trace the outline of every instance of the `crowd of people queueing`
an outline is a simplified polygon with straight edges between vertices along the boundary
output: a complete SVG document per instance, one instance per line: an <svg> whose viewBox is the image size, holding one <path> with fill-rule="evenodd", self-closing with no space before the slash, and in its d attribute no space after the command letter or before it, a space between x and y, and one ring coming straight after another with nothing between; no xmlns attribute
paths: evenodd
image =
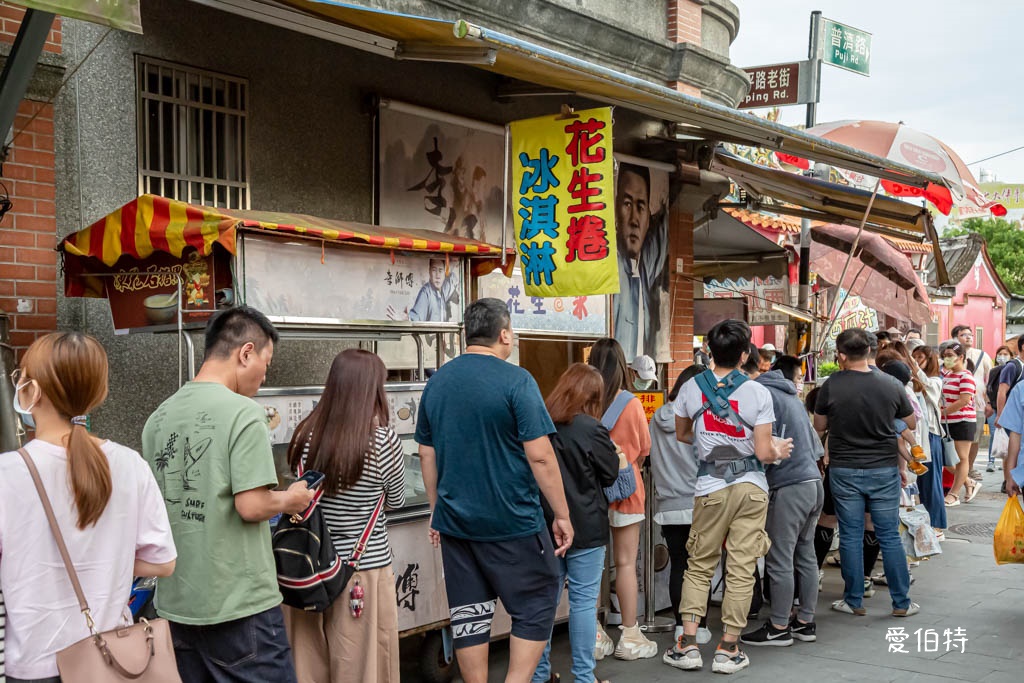
<svg viewBox="0 0 1024 683"><path fill-rule="evenodd" d="M975 375L991 371L966 327L936 351L917 340L896 340L861 330L845 330L836 341L841 370L802 401L802 361L751 346L749 326L739 321L723 321L707 333L708 355L682 373L650 425L630 388L653 382L653 367L627 363L618 342L604 338L593 345L588 362L570 365L545 401L530 373L509 363L514 335L505 303L483 298L465 309L466 352L438 369L425 386L414 433L431 510L430 540L441 549L454 646L465 682L486 682L491 621L499 598L512 619L508 681L551 682L550 637L561 592L568 586L572 674L577 681L595 681L596 660L611 654L625 661L655 657L659 649L639 629L636 561L647 496L639 468L650 455L656 491L655 518L663 530L671 559L670 591L677 622L676 642L661 658L681 670L702 670L712 576L724 555L723 633L712 654L712 671L731 674L751 664L739 642L754 646L816 641L815 615L821 566L838 524L844 594L831 608L863 616L879 551L895 617L910 617L921 609L908 595L912 579L898 532L900 496L914 483L937 531L946 527L945 508L972 500L981 486L973 468L980 419L1010 430L1008 463L1015 462L1024 420L1024 396L1012 390L1023 368L1001 347L986 402ZM23 451L37 466L91 605L93 623L83 619L23 459L9 452L0 458L0 584L7 601L7 679L13 683L60 681L55 655L78 640L121 625L133 576L158 576L155 611L169 621L180 678L187 681L383 682L399 680L396 597L386 519L374 526L356 574L360 601L338 600L321 613L282 607L267 520L306 511L315 495L302 479L280 491L264 410L253 400L272 360L279 333L259 311L240 306L216 315L207 326L204 363L196 377L159 405L142 430L143 455L86 431L86 417L107 397L107 357L97 340L77 332L54 333L36 340L13 375L15 409L35 434ZM339 557L348 557L379 500L390 510L405 504L402 445L389 423L384 364L374 353L349 348L334 359L315 410L296 427L289 450L290 467L325 473L320 504ZM610 541L622 634L615 644L598 622L597 609ZM952 438L960 458L949 494L942 498L943 434ZM752 631L745 627L759 611L762 591L771 603L770 619ZM1020 492L1007 477L1008 494Z"/></svg>

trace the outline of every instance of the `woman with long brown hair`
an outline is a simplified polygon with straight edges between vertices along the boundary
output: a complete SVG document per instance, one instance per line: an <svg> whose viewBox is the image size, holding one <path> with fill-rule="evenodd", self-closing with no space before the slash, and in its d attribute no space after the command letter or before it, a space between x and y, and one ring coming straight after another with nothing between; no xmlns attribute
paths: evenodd
<svg viewBox="0 0 1024 683"><path fill-rule="evenodd" d="M134 576L169 576L174 569L176 554L165 505L150 468L137 452L119 444L90 435L86 416L102 404L108 393L108 359L101 345L92 337L76 332L46 334L32 344L11 377L14 387L14 409L36 437L23 448L36 467L90 607L97 632L115 629L122 622ZM55 653L89 636L87 621L79 612L78 603L28 467L18 452L0 455L0 583L4 587L7 612L5 647L7 681L59 681Z"/></svg>
<svg viewBox="0 0 1024 683"><path fill-rule="evenodd" d="M559 586L568 578L569 594L569 628L574 680L589 683L594 681L596 625L596 605L599 595L609 531L608 506L603 489L616 481L619 465L619 458L607 430L601 423L604 388L601 374L585 363L573 363L562 375L546 401L546 406L556 427L552 442L559 465L574 534L573 544L563 558L558 558L560 573ZM534 683L545 683L551 679L548 644L533 676ZM554 513L542 498L545 515L549 526L554 520Z"/></svg>
<svg viewBox="0 0 1024 683"><path fill-rule="evenodd" d="M289 466L324 473L323 494L319 504L339 558L348 559L382 495L386 508L395 509L405 504L404 457L400 439L389 425L390 412L384 387L387 371L381 358L367 350L348 349L338 354L331 365L322 397L308 417L297 425L289 447ZM385 518L383 514L375 525L357 571L341 596L322 614L285 607L285 619L299 683L396 683L399 679L399 654L395 581ZM357 581L364 591L364 610L359 618L353 616L347 596Z"/></svg>
<svg viewBox="0 0 1024 683"><path fill-rule="evenodd" d="M609 504L609 513L616 573L615 592L619 602L623 634L613 653L618 659L631 660L654 657L658 652L657 644L647 639L641 631L637 622L638 602L638 582L635 559L639 550L640 528L645 516L645 492L640 473L640 465L650 452L651 440L645 413L640 401L628 392L629 375L622 347L615 339L605 338L597 341L591 349L589 364L599 370L604 382L604 392L602 402L602 422L609 427L611 438L625 454L634 471L637 490L628 498ZM599 632L597 647L605 655L610 641L605 633Z"/></svg>
<svg viewBox="0 0 1024 683"><path fill-rule="evenodd" d="M932 462L928 471L918 479L921 501L929 513L932 525L941 539L945 540L943 531L947 525L947 516L944 500L942 482L944 459L944 450L942 442L941 407L943 403L942 388L942 380L940 376L938 354L930 347L919 342L910 352L917 368L917 375L924 383L922 406L925 414Z"/></svg>

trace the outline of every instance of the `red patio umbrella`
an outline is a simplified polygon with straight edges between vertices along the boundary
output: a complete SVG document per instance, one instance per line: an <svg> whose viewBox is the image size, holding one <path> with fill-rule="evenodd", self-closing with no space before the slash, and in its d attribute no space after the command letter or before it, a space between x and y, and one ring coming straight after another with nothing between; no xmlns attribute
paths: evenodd
<svg viewBox="0 0 1024 683"><path fill-rule="evenodd" d="M902 124L878 121L849 120L818 125L806 130L811 134L938 175L946 181L944 185L929 184L926 188L913 187L889 180L881 179L881 185L889 195L904 197L924 197L938 208L943 214L948 215L955 205L987 210L996 216L1006 216L1007 210L1003 205L986 199L973 175L962 159L945 144L932 136ZM806 169L810 163L802 158L777 152L780 161ZM854 185L865 185L865 177L837 168Z"/></svg>
<svg viewBox="0 0 1024 683"><path fill-rule="evenodd" d="M908 258L879 235L862 231L858 242L856 227L827 224L811 226L811 268L821 279L833 286L841 286L852 294L859 295L866 305L905 321L920 325L930 320L930 301L926 290ZM844 278L842 272L856 240L857 246Z"/></svg>

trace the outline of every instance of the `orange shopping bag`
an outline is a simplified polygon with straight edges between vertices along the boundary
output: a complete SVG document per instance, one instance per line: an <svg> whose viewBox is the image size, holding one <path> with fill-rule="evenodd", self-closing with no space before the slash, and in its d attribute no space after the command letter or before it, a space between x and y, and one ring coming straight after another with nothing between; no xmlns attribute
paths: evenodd
<svg viewBox="0 0 1024 683"><path fill-rule="evenodd" d="M1024 512L1017 496L1008 499L994 533L994 542L993 546L996 564L1019 563L1024 563Z"/></svg>

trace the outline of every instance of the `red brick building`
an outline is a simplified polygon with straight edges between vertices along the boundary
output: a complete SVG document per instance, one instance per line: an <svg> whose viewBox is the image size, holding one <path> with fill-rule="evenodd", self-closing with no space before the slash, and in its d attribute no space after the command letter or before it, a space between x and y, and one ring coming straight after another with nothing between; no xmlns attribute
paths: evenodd
<svg viewBox="0 0 1024 683"><path fill-rule="evenodd" d="M51 28L41 61L45 68L39 69L19 107L12 131L13 138L0 172L0 191L7 191L12 207L0 221L0 310L8 316L11 343L19 353L39 336L57 328L58 255L55 249L57 238L56 214L54 109L51 101L55 93L54 74L61 72L62 36L59 16ZM5 56L9 54L18 32L25 9L0 2L0 48Z"/></svg>

